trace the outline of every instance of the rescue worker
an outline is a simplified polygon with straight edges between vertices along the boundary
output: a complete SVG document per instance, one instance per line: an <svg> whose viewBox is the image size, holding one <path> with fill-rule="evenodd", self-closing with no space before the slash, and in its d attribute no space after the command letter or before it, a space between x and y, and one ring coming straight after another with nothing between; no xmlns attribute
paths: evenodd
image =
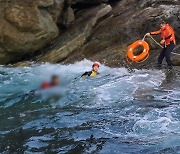
<svg viewBox="0 0 180 154"><path fill-rule="evenodd" d="M88 76L93 77L97 76L99 68L99 64L98 63L94 63L92 66L92 70L88 72L86 72L80 77L87 77Z"/></svg>
<svg viewBox="0 0 180 154"><path fill-rule="evenodd" d="M161 46L162 44L164 48L162 50L158 58L158 63L157 67L160 68L161 68L162 63L164 58L166 58L166 61L169 69L172 69L171 52L172 52L174 48L176 43L174 31L172 27L170 25L163 21L160 21L160 30L152 32L145 34L148 36L152 35L156 35L160 34L162 39L160 43L161 43Z"/></svg>
<svg viewBox="0 0 180 154"><path fill-rule="evenodd" d="M53 75L51 78L51 82L43 82L41 86L42 89L48 89L58 86L60 82L60 78L56 75Z"/></svg>

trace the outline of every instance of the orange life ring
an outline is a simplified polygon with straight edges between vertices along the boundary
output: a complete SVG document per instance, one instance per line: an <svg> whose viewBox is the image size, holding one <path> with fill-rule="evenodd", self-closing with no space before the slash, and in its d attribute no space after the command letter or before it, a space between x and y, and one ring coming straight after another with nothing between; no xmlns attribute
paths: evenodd
<svg viewBox="0 0 180 154"><path fill-rule="evenodd" d="M149 55L149 47L148 43L143 40L138 40L132 44L128 47L127 55L127 59L128 57L131 61L136 62L138 63L143 61L146 60ZM141 46L144 48L141 54L137 55L134 55L134 50L138 47Z"/></svg>

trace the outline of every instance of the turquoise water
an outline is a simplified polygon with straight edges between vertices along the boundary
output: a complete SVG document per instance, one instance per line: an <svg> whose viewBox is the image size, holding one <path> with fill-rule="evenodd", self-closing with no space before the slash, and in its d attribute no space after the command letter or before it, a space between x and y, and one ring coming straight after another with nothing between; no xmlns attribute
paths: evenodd
<svg viewBox="0 0 180 154"><path fill-rule="evenodd" d="M102 154L149 153L180 153L180 93L179 89L180 83L180 79L169 76L162 71L154 70L135 70L130 72L125 68L111 68L104 66L100 66L100 76L93 78L81 79L77 78L85 71L89 70L93 62L85 60L71 65L54 65L50 64L36 65L31 67L17 68L12 68L0 67L0 153L30 153L34 152L41 153L98 153ZM39 87L42 81L47 81L53 73L61 76L61 86L51 90L31 92L30 91Z"/></svg>

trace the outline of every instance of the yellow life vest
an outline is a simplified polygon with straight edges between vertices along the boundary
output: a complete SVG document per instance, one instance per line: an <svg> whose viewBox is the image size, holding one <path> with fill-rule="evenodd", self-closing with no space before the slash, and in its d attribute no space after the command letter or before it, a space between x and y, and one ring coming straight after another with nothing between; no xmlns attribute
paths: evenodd
<svg viewBox="0 0 180 154"><path fill-rule="evenodd" d="M93 77L97 76L97 72L93 71L89 71L91 72L86 72L80 77L84 77L83 78L87 76Z"/></svg>
<svg viewBox="0 0 180 154"><path fill-rule="evenodd" d="M92 72L90 76L93 77L95 77L97 74L97 72L93 71Z"/></svg>

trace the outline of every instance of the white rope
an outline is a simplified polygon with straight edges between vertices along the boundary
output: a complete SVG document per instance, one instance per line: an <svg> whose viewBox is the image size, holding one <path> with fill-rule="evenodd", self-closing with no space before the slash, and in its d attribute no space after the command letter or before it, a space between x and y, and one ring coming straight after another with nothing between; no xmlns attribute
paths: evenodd
<svg viewBox="0 0 180 154"><path fill-rule="evenodd" d="M159 46L162 48L165 48L159 43L150 35L149 37ZM172 54L180 56L180 54L172 52L171 51ZM145 41L143 40L145 39L147 35L144 35L143 39L141 40Z"/></svg>
<svg viewBox="0 0 180 154"><path fill-rule="evenodd" d="M147 35L145 34L142 40L143 41L144 41Z"/></svg>
<svg viewBox="0 0 180 154"><path fill-rule="evenodd" d="M172 54L180 56L180 54L172 52L171 51Z"/></svg>
<svg viewBox="0 0 180 154"><path fill-rule="evenodd" d="M159 43L150 35L150 37L156 44L162 48L165 48Z"/></svg>

